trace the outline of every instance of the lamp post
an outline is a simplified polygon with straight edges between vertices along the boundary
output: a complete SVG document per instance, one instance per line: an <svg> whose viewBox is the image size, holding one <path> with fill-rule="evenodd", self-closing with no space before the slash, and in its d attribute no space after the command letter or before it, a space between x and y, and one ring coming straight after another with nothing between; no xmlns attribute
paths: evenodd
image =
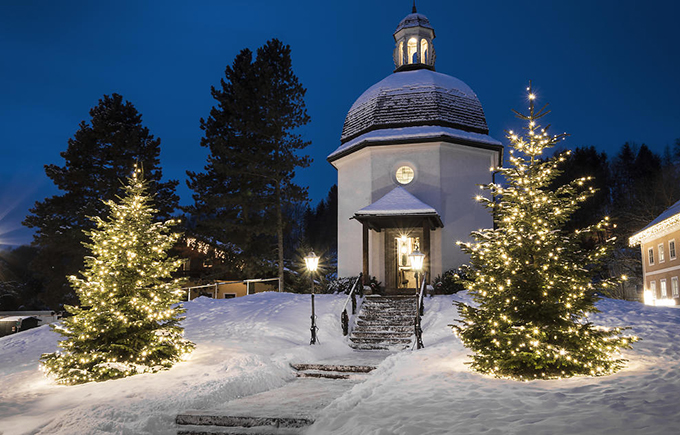
<svg viewBox="0 0 680 435"><path fill-rule="evenodd" d="M315 322L315 305L314 300L315 296L314 291L314 282L313 273L317 270L319 259L319 257L315 255L313 251L304 257L305 263L310 275L311 289L311 306L312 310L311 319L311 336L310 345L317 344L317 339L316 334L317 328Z"/></svg>
<svg viewBox="0 0 680 435"><path fill-rule="evenodd" d="M425 255L419 251L415 251L409 254L411 261L411 267L415 270L416 288L416 315L414 325L417 349L420 349L424 347L422 339L421 317L423 313L422 299L421 299L419 282L419 275L422 271Z"/></svg>
<svg viewBox="0 0 680 435"><path fill-rule="evenodd" d="M426 255L417 250L409 254L410 259L412 268L415 270L416 290L416 295L419 291L419 275L422 270L425 256Z"/></svg>

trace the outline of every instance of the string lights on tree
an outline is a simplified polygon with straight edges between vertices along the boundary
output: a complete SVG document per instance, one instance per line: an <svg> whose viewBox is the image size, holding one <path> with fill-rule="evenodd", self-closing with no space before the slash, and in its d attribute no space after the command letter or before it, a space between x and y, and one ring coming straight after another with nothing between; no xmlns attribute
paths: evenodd
<svg viewBox="0 0 680 435"><path fill-rule="evenodd" d="M613 240L605 240L610 221L606 217L596 224L573 232L568 232L562 229L572 213L596 191L587 184L593 177L582 177L551 191L550 184L560 173L559 165L566 159L565 154L546 159L542 153L564 139L567 134L549 135L548 128L538 124L539 120L549 113L545 106L537 111L535 107L536 95L528 86L529 114L514 113L527 124L524 136L509 130L507 137L511 143L509 167L496 169L505 181L505 185L493 183L481 187L491 193L490 198L481 195L476 198L494 215L496 228L472 232L473 243L458 243L469 256L471 269L464 283L473 297L475 306L457 302L461 318L452 329L473 352L471 366L474 370L495 376L524 380L561 378L579 375L602 376L619 370L626 361L620 357L619 349L630 347L637 337L622 335L622 328L604 328L593 325L587 315L596 311L596 291L616 285L618 280L598 277L598 270L613 244Z"/></svg>
<svg viewBox="0 0 680 435"><path fill-rule="evenodd" d="M86 232L91 242L85 245L93 255L85 258L85 268L81 278L72 275L68 277L80 300L80 306L65 306L70 315L55 330L67 338L59 343L61 350L42 356L42 369L61 384L78 384L93 381L101 381L167 369L190 353L195 346L183 337L183 330L179 325L184 310L177 305L182 294L178 279L172 279L170 274L179 268L182 261L168 257L167 252L181 236L170 230L178 221L155 222L151 201L141 169L136 168L124 187L124 195L118 200L105 202L111 211L106 221L95 216L96 229Z"/></svg>

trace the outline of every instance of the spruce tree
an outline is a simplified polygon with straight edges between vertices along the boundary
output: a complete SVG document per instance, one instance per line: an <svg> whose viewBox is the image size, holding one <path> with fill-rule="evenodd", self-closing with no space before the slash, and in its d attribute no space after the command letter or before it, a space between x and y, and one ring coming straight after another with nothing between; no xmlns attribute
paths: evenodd
<svg viewBox="0 0 680 435"><path fill-rule="evenodd" d="M309 156L300 156L297 152L310 145L295 131L309 122L304 101L305 90L293 72L289 46L274 38L258 49L254 60L251 50L244 49L236 57L232 65L227 67L220 89L212 88L212 96L218 103L211 111L208 119L201 119L201 127L205 133L200 145L209 148L210 152L204 173L187 172L190 179L188 185L194 192L195 204L185 210L198 218L197 233L207 239L216 242L231 242L241 260L239 269L246 274L260 273L275 258L277 263L279 276L283 276L284 262L284 212L286 204L307 201L307 191L293 182L296 169L308 166L310 162ZM272 255L272 245L276 246L276 256Z"/></svg>
<svg viewBox="0 0 680 435"><path fill-rule="evenodd" d="M491 198L477 197L494 214L495 228L472 233L475 242L459 244L470 255L471 271L465 283L476 305L457 303L462 320L452 328L466 346L475 352L471 365L474 370L496 376L526 380L568 377L576 375L605 375L620 369L625 361L616 355L619 349L628 347L635 338L622 336L621 328L606 329L595 326L588 319L588 314L596 311L596 290L614 285L613 280L605 279L595 282L593 278L612 246L611 240L603 240L610 223L606 217L593 225L573 231L565 231L564 225L580 204L595 193L593 187L587 187L591 177L582 177L551 190L550 183L560 174L559 165L565 161L565 155L542 159L543 152L563 139L565 135L549 136L546 128L537 124L548 112L545 106L538 111L534 106L535 95L529 87L529 115L515 114L527 123L525 136L510 131L508 137L513 148L510 152L509 167L497 169L507 185L493 183L483 187L491 193ZM584 249L586 237L595 240L592 249Z"/></svg>
<svg viewBox="0 0 680 435"><path fill-rule="evenodd" d="M141 169L135 169L124 188L124 195L116 202L112 200L104 202L110 210L106 220L96 217L92 219L97 229L84 232L92 242L84 244L92 255L85 258L85 268L81 278L74 276L68 277L80 301L80 306L65 306L72 316L66 318L54 329L67 338L59 343L62 351L42 355L43 369L60 383L73 384L119 378L140 373L153 372L170 367L193 349L193 344L182 337L183 331L179 324L184 309L173 305L179 302L182 293L178 279L172 279L170 274L179 268L182 261L167 257L167 252L179 238L179 234L170 231L177 221L155 222L155 212L148 193L149 183L143 180Z"/></svg>
<svg viewBox="0 0 680 435"><path fill-rule="evenodd" d="M106 95L90 110L91 122L82 121L73 138L68 140L68 147L61 155L65 161L63 166L51 164L45 166L46 174L63 193L36 202L23 224L36 230L33 244L41 249L31 268L41 277L45 291L42 297L46 303L54 309L60 309L63 303L75 303L76 299L66 278L82 268L85 251L82 245L84 241L83 230L92 229L93 225L87 216L100 216L105 210L102 200L109 200L121 193L121 186L119 181L131 173L133 162L138 161L144 168L150 191L154 196L160 217L168 218L178 205L179 199L175 193L176 181L161 182L162 172L159 159L160 151L160 139L154 137L142 123L141 115L131 103L123 100L122 95Z"/></svg>

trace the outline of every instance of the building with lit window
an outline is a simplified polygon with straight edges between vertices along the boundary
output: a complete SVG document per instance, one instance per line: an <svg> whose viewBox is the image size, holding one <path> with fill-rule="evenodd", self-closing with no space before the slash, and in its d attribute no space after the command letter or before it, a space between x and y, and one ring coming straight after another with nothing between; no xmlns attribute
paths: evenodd
<svg viewBox="0 0 680 435"><path fill-rule="evenodd" d="M678 201L641 230L628 239L630 246L641 245L643 271L644 295L645 303L652 305L677 305L680 300L679 280L680 276L680 261L678 257L678 243L680 243L680 201Z"/></svg>
<svg viewBox="0 0 680 435"><path fill-rule="evenodd" d="M415 250L426 254L424 268L430 278L468 262L468 257L456 246L456 241L469 241L471 231L492 226L491 214L474 199L480 192L479 185L493 182L493 171L502 161L503 144L490 136L482 105L473 90L461 80L435 71L434 29L427 18L414 10L401 21L393 35L395 43L393 57L396 69L388 76L365 91L350 108L345 120L339 147L327 159L338 170L338 276L355 276L360 272L378 278L387 293L400 293L416 286L410 254Z"/></svg>

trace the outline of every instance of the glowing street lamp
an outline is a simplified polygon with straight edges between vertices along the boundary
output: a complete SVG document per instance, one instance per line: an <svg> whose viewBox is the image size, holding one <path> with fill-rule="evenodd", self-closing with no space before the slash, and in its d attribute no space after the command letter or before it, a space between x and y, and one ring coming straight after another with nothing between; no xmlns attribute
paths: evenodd
<svg viewBox="0 0 680 435"><path fill-rule="evenodd" d="M304 262L305 260L306 267L310 272L314 272L317 270L319 261L319 257L315 255L316 254L312 251L305 257L304 258Z"/></svg>
<svg viewBox="0 0 680 435"><path fill-rule="evenodd" d="M421 272L423 267L425 255L419 251L416 250L409 254L410 259L412 268L415 270L416 288L416 292L418 292L419 286L418 280L420 272Z"/></svg>
<svg viewBox="0 0 680 435"><path fill-rule="evenodd" d="M317 344L317 340L316 333L317 329L315 322L315 305L314 300L315 296L314 291L314 280L313 273L317 270L319 261L319 257L315 255L313 251L304 257L305 263L310 275L311 289L311 305L312 309L311 320L311 336L310 345Z"/></svg>

